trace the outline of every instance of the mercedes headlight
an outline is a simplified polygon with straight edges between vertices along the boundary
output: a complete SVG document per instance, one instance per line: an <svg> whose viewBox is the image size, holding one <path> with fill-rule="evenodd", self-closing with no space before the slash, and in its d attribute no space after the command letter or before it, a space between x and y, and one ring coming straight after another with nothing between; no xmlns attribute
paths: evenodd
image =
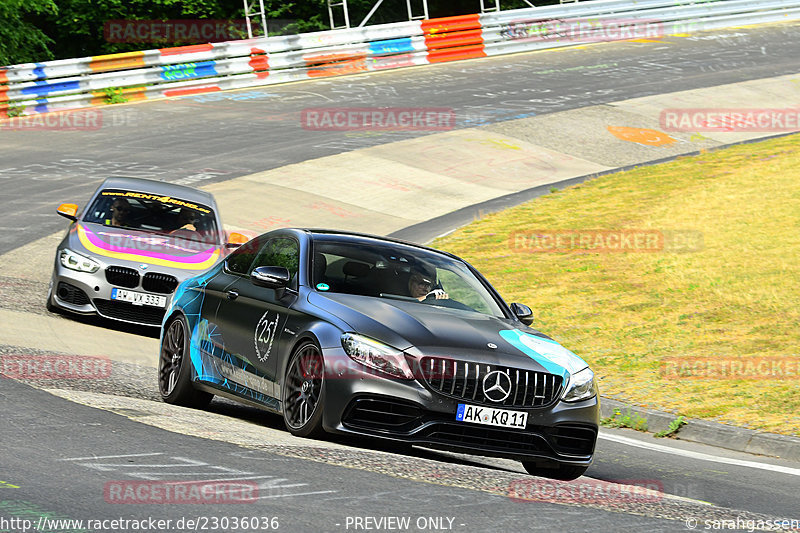
<svg viewBox="0 0 800 533"><path fill-rule="evenodd" d="M353 360L365 366L398 378L407 379L413 379L413 375L402 351L396 349L369 338L357 334L347 333L342 336L342 344L345 352Z"/></svg>
<svg viewBox="0 0 800 533"><path fill-rule="evenodd" d="M65 267L69 269L81 272L92 273L96 272L100 268L100 264L93 260L66 248L61 250L60 255L61 264Z"/></svg>
<svg viewBox="0 0 800 533"><path fill-rule="evenodd" d="M575 373L570 376L568 385L561 399L567 402L575 402L589 399L593 397L597 394L596 383L595 385L594 374L591 369L587 367L580 371Z"/></svg>

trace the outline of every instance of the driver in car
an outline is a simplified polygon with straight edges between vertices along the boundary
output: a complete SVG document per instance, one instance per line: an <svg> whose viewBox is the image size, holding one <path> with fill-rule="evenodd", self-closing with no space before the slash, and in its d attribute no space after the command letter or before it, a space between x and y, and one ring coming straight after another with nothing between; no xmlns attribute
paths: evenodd
<svg viewBox="0 0 800 533"><path fill-rule="evenodd" d="M173 233L182 230L193 231L197 231L196 222L197 224L197 217L195 212L190 209L184 207L180 209L178 216L177 222L177 226Z"/></svg>
<svg viewBox="0 0 800 533"><path fill-rule="evenodd" d="M409 292L412 297L417 298L420 302L430 297L437 299L449 299L449 295L441 288L434 289L435 281L435 277L426 272L419 267L412 269L409 279Z"/></svg>
<svg viewBox="0 0 800 533"><path fill-rule="evenodd" d="M133 224L130 217L131 209L129 202L124 198L116 198L113 202L111 208L111 220L107 219L105 222L106 225L119 226L132 226Z"/></svg>

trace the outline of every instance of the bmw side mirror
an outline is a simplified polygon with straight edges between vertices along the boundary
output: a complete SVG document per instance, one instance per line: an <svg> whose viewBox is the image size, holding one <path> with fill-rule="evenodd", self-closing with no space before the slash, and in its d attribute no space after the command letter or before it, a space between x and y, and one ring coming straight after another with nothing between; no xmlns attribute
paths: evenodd
<svg viewBox="0 0 800 533"><path fill-rule="evenodd" d="M289 271L285 267L271 266L262 266L254 269L251 274L250 278L252 283L258 286L274 289L284 289L288 287L290 282L291 277Z"/></svg>
<svg viewBox="0 0 800 533"><path fill-rule="evenodd" d="M512 303L510 307L512 311L519 320L524 324L529 326L533 323L534 319L532 311L528 306L522 304L516 303Z"/></svg>
<svg viewBox="0 0 800 533"><path fill-rule="evenodd" d="M77 219L76 215L77 215L78 206L76 204L62 203L57 209L58 214L75 222Z"/></svg>
<svg viewBox="0 0 800 533"><path fill-rule="evenodd" d="M246 243L249 239L244 235L240 233L236 232L231 232L227 238L226 247L229 248L236 248Z"/></svg>

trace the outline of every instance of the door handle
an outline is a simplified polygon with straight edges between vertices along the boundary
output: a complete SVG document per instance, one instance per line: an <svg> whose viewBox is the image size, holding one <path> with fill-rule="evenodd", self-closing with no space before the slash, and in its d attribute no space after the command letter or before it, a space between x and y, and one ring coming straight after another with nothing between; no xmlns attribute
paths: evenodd
<svg viewBox="0 0 800 533"><path fill-rule="evenodd" d="M238 292L234 290L229 290L231 291L227 291L227 298L230 300L235 300L237 297L238 299L239 294Z"/></svg>

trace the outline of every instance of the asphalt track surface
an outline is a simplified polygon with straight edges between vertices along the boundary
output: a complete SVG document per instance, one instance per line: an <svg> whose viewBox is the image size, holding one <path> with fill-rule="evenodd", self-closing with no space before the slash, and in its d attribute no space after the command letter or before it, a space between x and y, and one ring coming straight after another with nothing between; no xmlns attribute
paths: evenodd
<svg viewBox="0 0 800 533"><path fill-rule="evenodd" d="M453 518L452 531L565 531L687 531L687 520L698 520L697 529L709 529L705 520L798 518L799 465L679 442L670 444L677 452L664 454L610 440L620 437L653 441L624 431L606 431L598 444L597 461L583 480L656 482L666 494L684 497L626 504L605 496L588 501L532 502L510 498L510 489L531 483L515 463L462 457L416 449L402 456L375 443L344 441L333 451L327 446L249 447L166 431L125 416L75 404L6 378L0 381L2 479L0 483L0 517L44 515L78 519L213 516L250 515L279 517L283 531L354 531L347 518L393 516ZM668 38L661 42L608 44L327 80L104 109L102 129L78 132L0 131L0 207L5 214L0 230L0 254L64 228L63 221L52 215L54 204L83 199L108 175L135 175L203 185L306 160L406 138L417 134L352 135L304 130L299 117L304 108L345 106L453 107L463 128L637 97L796 73L800 54L795 25L717 31L715 39ZM120 505L105 503L102 490L109 481L130 478L133 464L138 472L187 465L195 465L207 477L210 470L259 480L262 498L252 505ZM154 400L155 380L151 370L118 363L104 393ZM281 419L216 400L211 411L280 432ZM727 463L726 458L783 467L783 472ZM94 383L49 384L37 386L96 389ZM684 451L722 457L721 463L678 454ZM126 455L117 462L84 458ZM330 176L347 188L347 176ZM4 353L14 353L14 347L1 347Z"/></svg>
<svg viewBox="0 0 800 533"><path fill-rule="evenodd" d="M63 201L81 202L107 176L140 176L200 185L284 166L289 164L422 135L418 132L340 132L307 130L301 122L302 110L323 107L426 107L454 109L458 127L472 127L645 96L797 73L800 50L796 24L708 32L694 37L670 37L654 42L601 43L589 46L437 65L379 73L272 86L261 89L215 93L149 103L99 108L98 129L86 131L4 131L0 127L0 213L0 254L64 228L62 220L52 215L54 207ZM330 176L331 180L344 189L349 187L347 176Z"/></svg>
<svg viewBox="0 0 800 533"><path fill-rule="evenodd" d="M2 444L3 476L0 485L0 515L73 519L153 518L176 521L183 517L277 516L284 531L355 531L346 525L349 517L409 517L413 522L430 517L452 519L452 531L687 531L686 523L712 524L722 520L765 520L796 517L800 472L797 463L760 459L760 465L785 470L776 472L667 454L660 455L608 440L622 437L646 444L653 439L622 430L604 430L598 445L596 465L570 489L565 483L527 476L513 461L483 459L415 448L409 451L361 439L336 439L289 444L279 439L266 445L253 441L237 444L215 436L214 440L156 428L144 419L157 413L146 401L135 408L118 408L111 412L79 405L15 381L5 379L0 394L0 409L5 413ZM109 484L121 481L191 481L199 479L236 480L257 484L259 499L246 504L212 503L202 505L188 504L114 503ZM215 427L215 414L252 424L260 434L281 432L282 418L215 399L208 411L170 412L169 418L178 425L185 418L199 435L210 429L235 432L237 427ZM710 454L721 460L754 461L754 456L678 441L672 445L676 453ZM135 379L129 375L125 383L145 398L153 393L155 378ZM653 487L663 494L625 498L619 484ZM125 369L114 368L114 376L125 375ZM408 530L434 531L433 526Z"/></svg>

